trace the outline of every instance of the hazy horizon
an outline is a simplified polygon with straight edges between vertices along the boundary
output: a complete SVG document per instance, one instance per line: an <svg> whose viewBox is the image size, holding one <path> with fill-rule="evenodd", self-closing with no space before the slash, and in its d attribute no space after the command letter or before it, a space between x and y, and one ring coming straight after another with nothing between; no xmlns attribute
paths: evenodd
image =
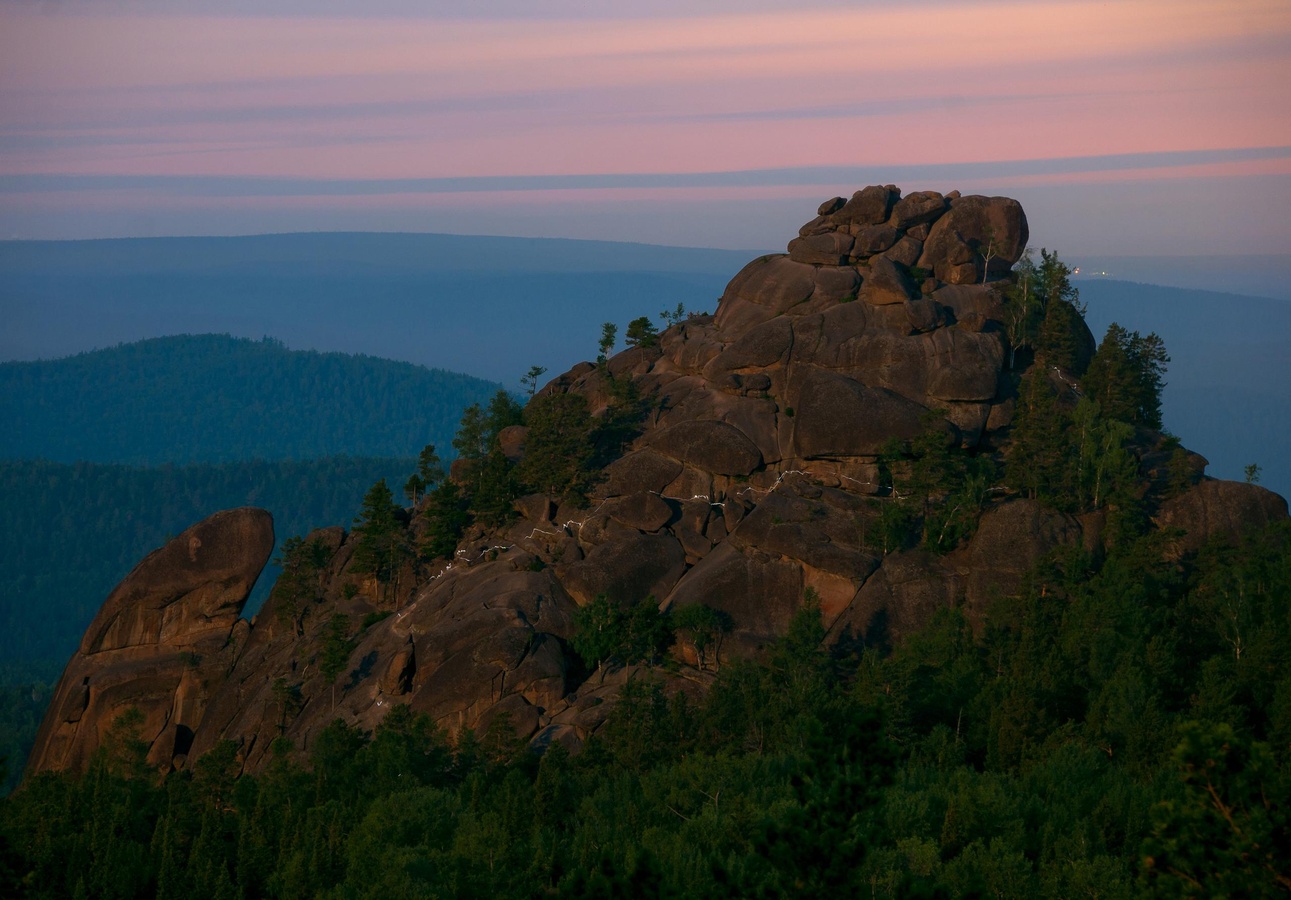
<svg viewBox="0 0 1291 900"><path fill-rule="evenodd" d="M1187 0L1113 4L1084 0L1022 4L992 0L928 0L898 6L818 1L791 11L763 0L702 0L619 9L580 0L547 4L375 3L216 0L36 3L0 0L0 237L41 239L324 231L403 231L633 241L675 246L776 249L822 199L873 183L1013 196L1029 211L1034 243L1069 254L1282 254L1291 243L1285 208L1291 199L1291 8L1271 0Z"/></svg>

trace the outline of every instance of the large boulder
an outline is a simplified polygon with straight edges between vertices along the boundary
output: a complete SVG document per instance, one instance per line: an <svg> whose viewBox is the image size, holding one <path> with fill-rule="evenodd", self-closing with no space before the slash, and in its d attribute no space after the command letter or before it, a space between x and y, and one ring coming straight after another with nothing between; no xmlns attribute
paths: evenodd
<svg viewBox="0 0 1291 900"><path fill-rule="evenodd" d="M1029 235L1027 220L1020 204L1009 198L972 195L956 199L949 210L935 222L925 243L919 266L934 273L936 278L948 284L973 284L987 277L1006 274L1025 249Z"/></svg>
<svg viewBox="0 0 1291 900"><path fill-rule="evenodd" d="M1257 485L1223 480L1205 479L1180 495L1164 502L1155 518L1156 524L1163 530L1178 533L1173 542L1175 553L1195 551L1212 539L1236 543L1244 531L1286 519L1288 515L1287 501L1279 495Z"/></svg>
<svg viewBox="0 0 1291 900"><path fill-rule="evenodd" d="M174 757L185 755L209 701L213 676L222 676L229 646L238 642L241 609L272 551L274 540L272 517L263 509L241 508L215 514L193 526L145 558L108 596L63 674L30 755L27 771L63 770L83 771L107 729L128 709L139 711L138 737L149 747L149 760L160 767L169 767Z"/></svg>

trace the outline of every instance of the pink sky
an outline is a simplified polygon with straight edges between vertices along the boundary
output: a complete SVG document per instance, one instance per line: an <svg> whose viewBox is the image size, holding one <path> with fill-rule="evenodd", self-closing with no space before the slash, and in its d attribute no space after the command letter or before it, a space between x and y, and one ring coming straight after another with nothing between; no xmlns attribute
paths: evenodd
<svg viewBox="0 0 1291 900"><path fill-rule="evenodd" d="M789 12L763 2L701 0L646 17L628 18L567 0L558 19L481 14L469 4L425 3L437 14L364 14L373 4L328 3L329 18L295 11L291 0L253 5L276 13L254 16L217 2L34 3L0 0L0 238L359 229L508 233L758 248L779 242L826 196L859 188L848 175L792 173L816 167L855 168L904 187L979 190L1016 195L1030 209L1034 232L1099 252L1286 252L1291 245L1285 210L1291 199L1291 4L1284 0L836 3ZM720 173L776 169L736 185L700 177L682 186L530 184L395 187L356 194L336 186L395 179ZM68 176L131 176L127 181L88 183ZM1075 159L1037 172L1022 161ZM1041 222L1065 209L1080 210L1075 221ZM294 181L276 193L272 179Z"/></svg>

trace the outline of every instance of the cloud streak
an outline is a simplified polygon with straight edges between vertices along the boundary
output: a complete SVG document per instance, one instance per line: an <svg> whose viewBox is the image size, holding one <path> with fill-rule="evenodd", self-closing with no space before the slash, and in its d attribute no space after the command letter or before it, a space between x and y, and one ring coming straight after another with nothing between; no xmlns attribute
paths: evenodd
<svg viewBox="0 0 1291 900"><path fill-rule="evenodd" d="M54 222L79 190L106 210L115 196L125 209L148 205L144 198L259 198L263 213L279 198L337 197L322 227L352 228L343 200L356 198L516 193L532 199L561 192L759 190L877 181L1025 178L1038 185L1129 172L1155 178L1162 171L1252 172L1252 165L1283 166L1291 124L1291 7L1283 0L957 0L922 0L908 4L828 2L791 10L769 0L664 0L641 10L577 0L475 4L384 0L367 6L330 0L15 3L0 0L0 195L43 222Z"/></svg>
<svg viewBox="0 0 1291 900"><path fill-rule="evenodd" d="M0 175L0 194L90 191L137 191L175 195L234 197L330 197L429 194L695 188L794 187L893 179L900 181L1019 178L1097 173L1158 171L1165 169L1270 160L1291 161L1291 146L1124 154L1065 158L912 165L814 166L707 172L516 175L406 179L333 179L118 175Z"/></svg>

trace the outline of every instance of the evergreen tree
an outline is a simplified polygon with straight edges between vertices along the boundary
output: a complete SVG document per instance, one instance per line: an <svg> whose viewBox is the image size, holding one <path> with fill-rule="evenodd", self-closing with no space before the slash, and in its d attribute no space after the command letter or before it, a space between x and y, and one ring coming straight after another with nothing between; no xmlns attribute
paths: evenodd
<svg viewBox="0 0 1291 900"><path fill-rule="evenodd" d="M535 365L530 367L526 375L521 378L521 384L527 391L527 395L531 400L534 396L537 389L539 378L548 370L544 367Z"/></svg>
<svg viewBox="0 0 1291 900"><path fill-rule="evenodd" d="M642 316L633 320L628 324L625 334L625 344L630 348L639 347L646 348L654 346L657 342L657 330L648 317Z"/></svg>
<svg viewBox="0 0 1291 900"><path fill-rule="evenodd" d="M430 494L426 505L422 512L425 522L420 554L425 558L431 559L452 557L463 532L470 519L465 497L456 482L445 480Z"/></svg>
<svg viewBox="0 0 1291 900"><path fill-rule="evenodd" d="M584 499L592 477L591 463L595 450L591 437L593 423L584 397L576 393L550 394L532 401L525 410L527 429L525 453L518 472L521 481L533 490L555 497L565 497L578 502Z"/></svg>
<svg viewBox="0 0 1291 900"><path fill-rule="evenodd" d="M1072 508L1068 480L1070 455L1067 433L1070 424L1068 417L1059 405L1057 392L1044 369L1035 367L1023 377L1007 454L1006 477L1011 486L1033 499L1038 499L1064 509Z"/></svg>
<svg viewBox="0 0 1291 900"><path fill-rule="evenodd" d="M324 570L331 557L331 552L321 537L306 541L302 536L294 536L285 540L278 556L274 561L282 570L274 586L273 594L279 619L291 626L297 635L303 635L303 622L312 604L319 598Z"/></svg>
<svg viewBox="0 0 1291 900"><path fill-rule="evenodd" d="M1104 414L1110 418L1159 430L1162 426L1161 405L1165 369L1170 360L1160 337L1153 332L1144 337L1136 331L1129 331L1112 322L1081 382L1087 396L1098 402Z"/></svg>
<svg viewBox="0 0 1291 900"><path fill-rule="evenodd" d="M1057 254L1041 249L1041 262L1035 273L1036 298L1042 311L1036 348L1037 355L1045 364L1055 366L1079 376L1087 362L1081 358L1077 336L1081 330L1085 310L1079 299L1079 292L1070 282L1071 269L1058 258Z"/></svg>
<svg viewBox="0 0 1291 900"><path fill-rule="evenodd" d="M597 361L598 365L603 366L611 353L616 342L617 336L617 326L611 322L605 322L602 326L601 338L598 344L598 352Z"/></svg>
<svg viewBox="0 0 1291 900"><path fill-rule="evenodd" d="M365 496L359 516L355 520L354 534L358 537L351 563L355 572L372 575L381 583L391 583L409 551L403 525L399 517L399 510L387 485L383 479L374 484Z"/></svg>
<svg viewBox="0 0 1291 900"><path fill-rule="evenodd" d="M345 669L355 644L349 635L350 625L349 617L341 612L333 615L327 624L318 658L319 672L330 686L333 709L335 706L335 681Z"/></svg>

